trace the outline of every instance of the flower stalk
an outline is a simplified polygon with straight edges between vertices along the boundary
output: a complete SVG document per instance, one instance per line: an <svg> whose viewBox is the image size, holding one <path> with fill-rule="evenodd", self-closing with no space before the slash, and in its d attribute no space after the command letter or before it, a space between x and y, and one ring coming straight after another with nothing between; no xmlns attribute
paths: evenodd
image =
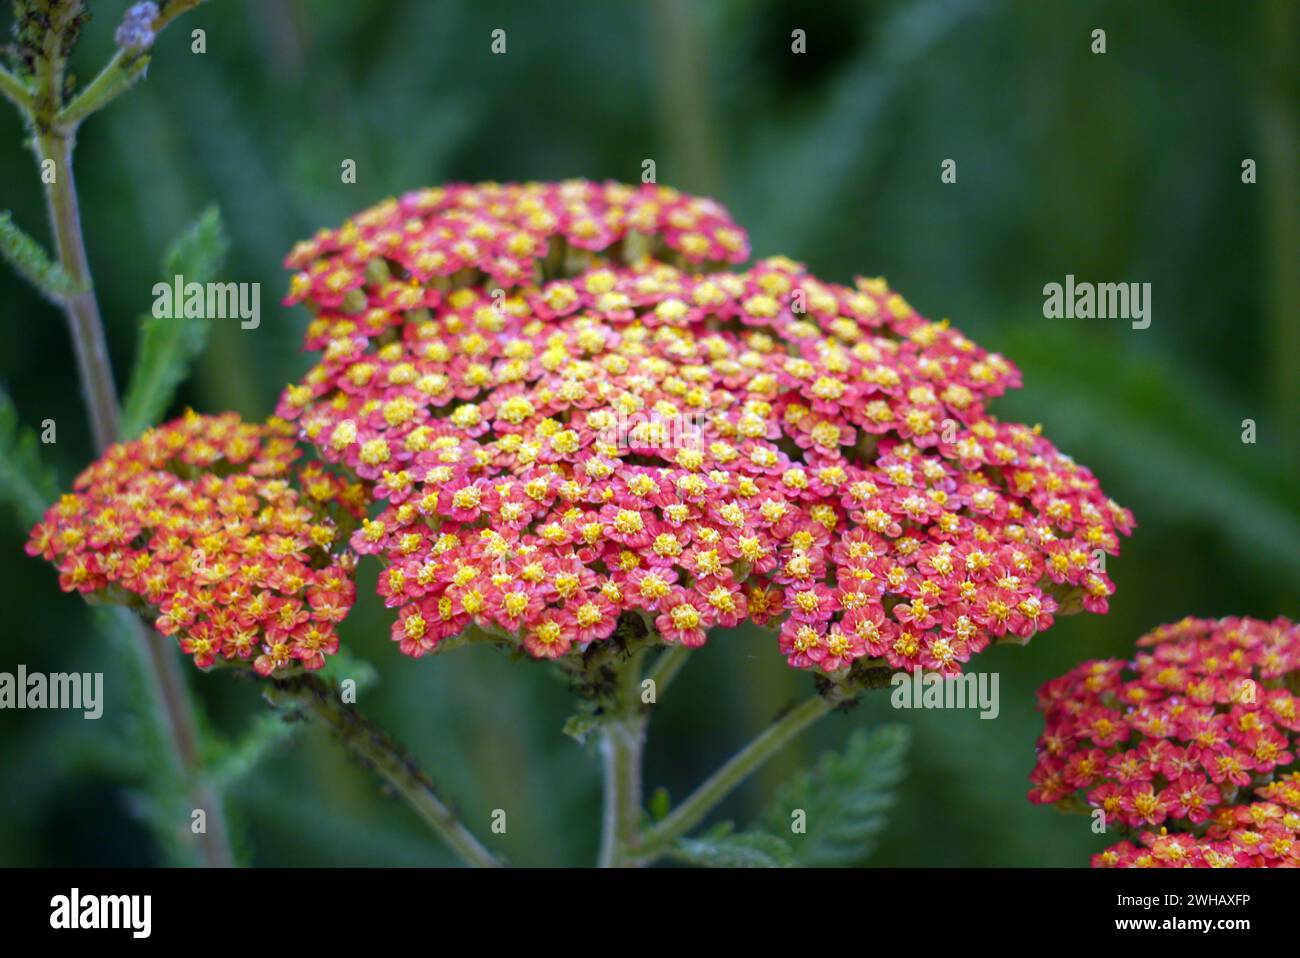
<svg viewBox="0 0 1300 958"><path fill-rule="evenodd" d="M63 306L71 335L88 416L96 449L102 453L116 440L119 430L118 398L101 318L95 295L85 247L72 163L74 134L50 129L36 133L34 144L39 165L44 166L47 159L53 163L53 181L46 184L45 195L59 262L73 283L76 291L64 298Z"/></svg>
<svg viewBox="0 0 1300 958"><path fill-rule="evenodd" d="M681 669L685 665L691 651L689 647L681 645L667 647L656 659L653 666L646 676L647 681L652 682L656 699L665 691Z"/></svg>
<svg viewBox="0 0 1300 958"><path fill-rule="evenodd" d="M645 835L638 848L640 855L652 855L660 853L673 841L687 834L705 818L717 805L793 738L832 710L839 700L819 693L810 697L780 717L739 751L656 826Z"/></svg>
<svg viewBox="0 0 1300 958"><path fill-rule="evenodd" d="M599 725L599 746L604 772L604 809L602 819L602 834L598 863L599 867L625 867L636 863L630 856L630 850L637 842L641 826L643 789L642 782L643 754L648 717L644 714L640 700L641 672L639 664L641 656L639 652L617 666L617 682L609 710Z"/></svg>
<svg viewBox="0 0 1300 958"><path fill-rule="evenodd" d="M154 695L174 758L188 787L191 801L205 812L207 832L196 836L199 855L205 866L224 868L235 865L221 796L204 778L204 765L199 734L185 680L171 642L147 627L132 615L126 615L135 633L135 640L143 653L146 678L152 684Z"/></svg>
<svg viewBox="0 0 1300 958"><path fill-rule="evenodd" d="M445 841L466 864L477 867L500 867L503 863L478 841L437 793L432 782L405 751L385 732L352 708L345 707L324 681L313 675L299 675L267 684L263 690L264 697L276 708L293 708L320 722L361 764L388 782L429 827Z"/></svg>
<svg viewBox="0 0 1300 958"><path fill-rule="evenodd" d="M642 768L648 718L641 697L643 684L640 662L655 634L640 617L626 617L620 624L621 652L609 653L606 645L584 663L588 690L600 690L595 697L600 711L598 747L602 759L604 796L598 867L639 867L661 858L673 841L690 833L719 804L793 738L873 682L829 686L782 715L732 757L658 825L644 828ZM646 675L658 696L686 663L690 649L677 645L664 648Z"/></svg>

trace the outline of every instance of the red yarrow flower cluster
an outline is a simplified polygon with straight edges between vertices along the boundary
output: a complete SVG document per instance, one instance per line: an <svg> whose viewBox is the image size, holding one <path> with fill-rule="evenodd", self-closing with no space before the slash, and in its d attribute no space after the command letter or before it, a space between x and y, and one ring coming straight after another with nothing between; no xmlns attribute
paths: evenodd
<svg viewBox="0 0 1300 958"><path fill-rule="evenodd" d="M359 484L346 482L318 463L294 466L302 452L285 423L246 424L236 415L204 416L191 413L126 443L116 444L77 478L73 492L63 496L32 531L26 552L56 564L61 589L126 603L150 612L160 633L175 637L201 669L219 661L248 662L262 675L283 674L287 668L318 669L339 646L335 628L353 606L355 556L347 550L346 535L364 513L365 499Z"/></svg>
<svg viewBox="0 0 1300 958"><path fill-rule="evenodd" d="M1035 803L1085 804L1104 813L1107 826L1138 830L1137 844L1127 840L1093 857L1094 866L1158 866L1191 865L1279 866L1300 864L1300 781L1295 772L1300 716L1300 699L1292 691L1300 671L1300 626L1282 618L1269 622L1246 618L1186 619L1143 636L1134 661L1088 661L1039 689L1039 705L1046 718L1029 796Z"/></svg>
<svg viewBox="0 0 1300 958"><path fill-rule="evenodd" d="M710 628L750 621L780 628L780 648L793 666L837 674L857 663L955 673L991 640L1026 641L1064 611L1105 611L1113 587L1099 560L1133 527L1131 514L1104 496L1092 474L1055 449L1036 427L999 422L983 403L1020 384L1018 371L942 322L929 322L880 279L859 279L852 287L821 281L789 259L768 259L741 273L717 269L747 256L748 241L720 207L664 188L575 183L455 186L392 199L296 249L287 262L297 271L289 299L314 311L306 346L324 352L318 366L284 392L277 410L326 460L352 469L383 507L352 536L354 549L384 559L378 591L398 613L392 637L417 657L473 624L516 639L535 657L556 658L607 638L622 613L639 613L668 644L700 645Z"/></svg>

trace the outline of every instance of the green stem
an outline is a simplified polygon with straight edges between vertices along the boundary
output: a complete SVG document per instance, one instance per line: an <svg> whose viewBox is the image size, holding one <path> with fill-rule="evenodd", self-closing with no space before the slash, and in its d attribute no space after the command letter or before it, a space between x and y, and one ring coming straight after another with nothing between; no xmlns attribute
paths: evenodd
<svg viewBox="0 0 1300 958"><path fill-rule="evenodd" d="M653 666L646 676L647 680L652 681L656 702L688 660L691 648L679 644L665 649L656 659Z"/></svg>
<svg viewBox="0 0 1300 958"><path fill-rule="evenodd" d="M130 56L120 49L93 80L77 94L69 104L60 111L55 120L63 128L75 128L85 118L101 109L131 86L143 74L148 62L148 54Z"/></svg>
<svg viewBox="0 0 1300 958"><path fill-rule="evenodd" d="M604 770L604 803L601 844L597 867L625 867L635 863L629 855L629 849L634 844L640 825L642 801L642 759L645 731L645 717L638 717L601 723L599 744Z"/></svg>
<svg viewBox="0 0 1300 958"><path fill-rule="evenodd" d="M656 826L645 835L636 852L642 856L655 857L668 844L687 833L697 825L729 794L791 739L834 708L839 701L838 697L827 698L817 693L778 719L737 753Z"/></svg>
<svg viewBox="0 0 1300 958"><path fill-rule="evenodd" d="M617 679L614 691L599 726L599 745L604 773L604 800L601 843L598 858L598 867L627 867L638 863L628 854L640 831L642 811L642 766L647 718L642 709L640 699L642 649L616 665Z"/></svg>
<svg viewBox="0 0 1300 958"><path fill-rule="evenodd" d="M276 707L295 707L321 722L361 763L387 781L436 834L444 840L466 864L478 867L500 867L503 863L483 846L438 796L431 781L415 764L406 752L385 732L351 708L344 706L325 682L315 675L304 675L265 684L262 694Z"/></svg>
<svg viewBox="0 0 1300 958"><path fill-rule="evenodd" d="M84 398L96 448L101 453L116 440L119 430L118 399L101 318L96 298L84 243L72 163L74 142L71 135L49 129L38 132L33 141L43 173L46 159L53 162L53 182L45 184L46 200L60 264L78 291L64 299L64 308L72 339Z"/></svg>
<svg viewBox="0 0 1300 958"><path fill-rule="evenodd" d="M138 644L144 655L144 671L153 688L154 698L160 709L160 722L170 733L167 737L175 762L187 784L190 797L196 809L204 809L208 831L197 837L199 852L207 867L230 867L234 865L221 795L205 780L201 742L181 668L171 642L143 624L133 615L122 612L130 620Z"/></svg>

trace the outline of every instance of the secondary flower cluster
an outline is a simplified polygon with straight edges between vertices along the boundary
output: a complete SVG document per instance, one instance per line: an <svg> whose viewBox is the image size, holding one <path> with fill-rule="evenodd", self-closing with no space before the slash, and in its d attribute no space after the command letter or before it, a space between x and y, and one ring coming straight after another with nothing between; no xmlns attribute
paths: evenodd
<svg viewBox="0 0 1300 958"><path fill-rule="evenodd" d="M302 381L285 389L278 410L325 459L354 471L384 508L352 535L355 550L385 559L379 592L400 613L393 634L406 653L419 656L472 624L516 637L536 657L556 657L610 635L620 613L639 612L668 643L701 644L709 627L751 621L780 625L780 647L793 666L837 673L859 660L952 672L993 638L1026 641L1062 611L1105 611L1112 586L1097 558L1115 552L1133 517L1103 495L1091 473L1060 453L1034 427L998 422L983 403L1020 383L1016 369L943 323L927 321L881 280L860 279L852 288L821 281L788 259L767 259L745 272L714 271L719 262L744 260L748 240L717 205L665 189L579 183L455 186L393 199L294 250L292 302L305 302L315 313L306 342L324 356Z"/></svg>
<svg viewBox="0 0 1300 958"><path fill-rule="evenodd" d="M300 452L291 428L276 420L257 425L243 423L235 413L212 417L191 414L145 433L136 441L114 445L75 480L74 492L64 495L33 530L26 550L57 565L61 588L126 602L152 610L160 633L177 636L183 650L202 668L223 660L250 660L263 676L293 665L317 670L339 645L334 626L346 616L356 595L351 573L356 559L346 549L347 532L365 512L361 486L348 484L317 463L294 467Z"/></svg>
<svg viewBox="0 0 1300 958"><path fill-rule="evenodd" d="M1039 689L1039 704L1046 717L1029 798L1038 803L1083 801L1104 813L1106 823L1140 830L1137 845L1127 840L1093 857L1096 866L1227 865L1259 866L1300 865L1300 775L1278 775L1296 763L1297 734L1300 730L1300 700L1291 690L1300 671L1300 625L1279 618L1271 623L1247 618L1189 619L1157 629L1139 641L1140 650L1133 661L1088 661Z"/></svg>

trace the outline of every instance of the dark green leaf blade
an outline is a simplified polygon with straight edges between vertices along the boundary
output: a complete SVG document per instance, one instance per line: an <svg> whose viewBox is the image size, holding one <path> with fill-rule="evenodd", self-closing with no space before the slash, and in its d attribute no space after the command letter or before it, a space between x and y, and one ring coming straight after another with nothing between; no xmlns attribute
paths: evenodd
<svg viewBox="0 0 1300 958"><path fill-rule="evenodd" d="M141 317L139 338L129 386L123 401L122 434L125 439L135 438L164 414L178 387L188 373L192 363L206 345L210 329L208 321L200 318L160 318L149 313ZM172 244L163 260L164 281L170 283L178 274L187 282L207 283L214 279L224 260L229 246L218 208L210 207Z"/></svg>
<svg viewBox="0 0 1300 958"><path fill-rule="evenodd" d="M0 389L0 499L15 510L21 522L29 527L39 522L47 507L58 495L58 486L53 474L41 461L37 436L32 431L21 426L14 405L6 392Z"/></svg>

